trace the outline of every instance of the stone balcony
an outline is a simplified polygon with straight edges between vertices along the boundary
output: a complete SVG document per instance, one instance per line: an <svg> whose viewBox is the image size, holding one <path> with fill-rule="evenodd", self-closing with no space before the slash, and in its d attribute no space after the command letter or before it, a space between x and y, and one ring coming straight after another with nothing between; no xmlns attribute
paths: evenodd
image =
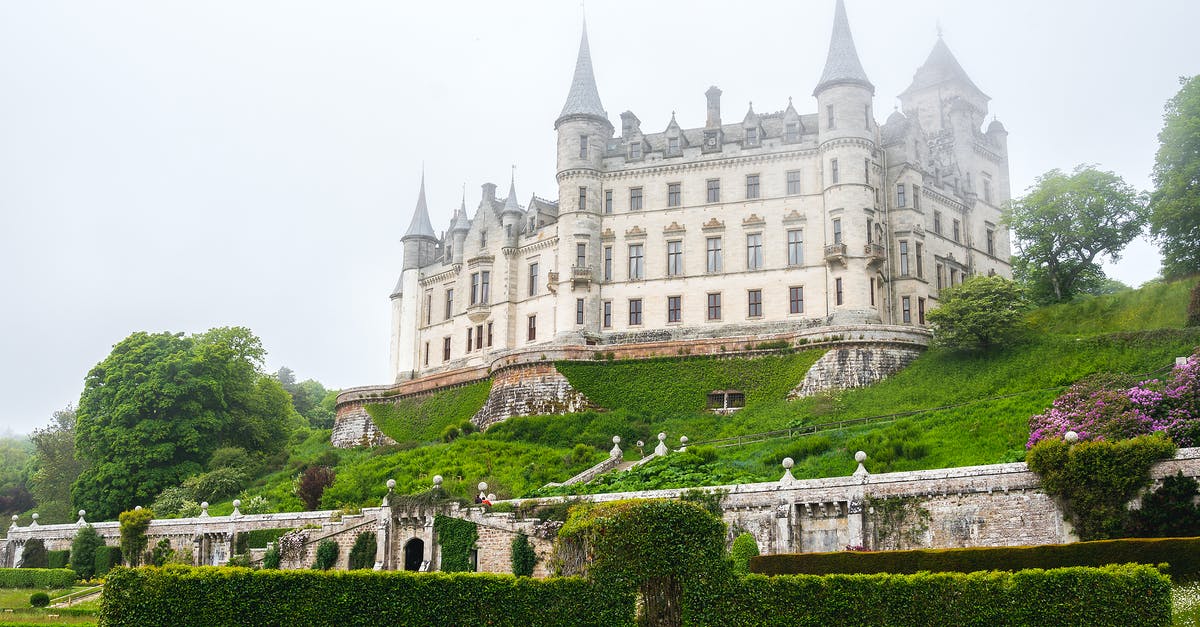
<svg viewBox="0 0 1200 627"><path fill-rule="evenodd" d="M868 259L868 263L874 264L881 263L886 260L886 250L883 245L875 243L867 243L864 248L864 256Z"/></svg>
<svg viewBox="0 0 1200 627"><path fill-rule="evenodd" d="M824 256L827 263L837 263L846 264L847 252L847 246L844 242L837 244L832 244L824 246Z"/></svg>
<svg viewBox="0 0 1200 627"><path fill-rule="evenodd" d="M587 288L594 279L594 274L591 266L571 266L572 288L582 287Z"/></svg>

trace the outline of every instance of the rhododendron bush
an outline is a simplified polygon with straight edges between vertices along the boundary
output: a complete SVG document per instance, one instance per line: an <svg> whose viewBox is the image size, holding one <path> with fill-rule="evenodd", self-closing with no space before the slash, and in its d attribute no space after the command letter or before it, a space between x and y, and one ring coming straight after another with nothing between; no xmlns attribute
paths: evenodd
<svg viewBox="0 0 1200 627"><path fill-rule="evenodd" d="M1178 446L1194 446L1200 443L1200 348L1183 365L1177 366L1165 378L1137 382L1111 375L1093 376L1076 383L1056 399L1049 410L1030 419L1030 435L1027 448L1046 438L1061 437L1068 431L1075 431L1081 440L1118 440L1156 432L1166 433Z"/></svg>

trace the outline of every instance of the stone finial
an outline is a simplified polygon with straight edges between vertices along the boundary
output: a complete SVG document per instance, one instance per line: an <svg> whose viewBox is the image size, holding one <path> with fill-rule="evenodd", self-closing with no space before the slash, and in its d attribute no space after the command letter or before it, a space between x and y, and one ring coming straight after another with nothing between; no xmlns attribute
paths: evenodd
<svg viewBox="0 0 1200 627"><path fill-rule="evenodd" d="M241 503L240 499L235 499L232 504L234 509L230 516L231 517L238 517L242 516L240 509Z"/></svg>
<svg viewBox="0 0 1200 627"><path fill-rule="evenodd" d="M854 458L858 465L852 476L861 477L865 477L870 475L863 464L867 458L867 454L863 451L856 451Z"/></svg>
<svg viewBox="0 0 1200 627"><path fill-rule="evenodd" d="M621 441L620 436L613 436L612 440L614 444L613 448L609 451L610 458L619 459L623 454L622 450L619 445Z"/></svg>
<svg viewBox="0 0 1200 627"><path fill-rule="evenodd" d="M668 449L665 444L666 434L664 433L659 433L657 437L659 441L656 446L654 451L656 455L661 456L668 454Z"/></svg>
<svg viewBox="0 0 1200 627"><path fill-rule="evenodd" d="M139 506L135 506L134 511L140 511L142 510L142 506L138 505Z"/></svg>
<svg viewBox="0 0 1200 627"><path fill-rule="evenodd" d="M20 517L16 514L12 514L11 519L12 523L10 528L13 529L19 528L18 522L19 518Z"/></svg>
<svg viewBox="0 0 1200 627"><path fill-rule="evenodd" d="M785 474L781 477L780 482L785 484L794 482L795 479L790 470L794 467L794 460L790 457L785 457L781 464L785 470Z"/></svg>
<svg viewBox="0 0 1200 627"><path fill-rule="evenodd" d="M388 479L386 483L386 486L389 492L393 491L394 490L396 485L396 481L393 479Z"/></svg>
<svg viewBox="0 0 1200 627"><path fill-rule="evenodd" d="M435 475L432 479L434 488L440 489L443 482L443 477L440 475Z"/></svg>
<svg viewBox="0 0 1200 627"><path fill-rule="evenodd" d="M1078 434L1072 430L1068 430L1064 435L1064 440L1069 444L1073 444L1077 442L1079 438Z"/></svg>
<svg viewBox="0 0 1200 627"><path fill-rule="evenodd" d="M38 524L39 514L35 512L31 515L32 520L30 524L30 527L35 527L39 526Z"/></svg>
<svg viewBox="0 0 1200 627"><path fill-rule="evenodd" d="M201 502L200 506L202 510L200 516L201 517L209 517L208 509L210 504L207 502Z"/></svg>
<svg viewBox="0 0 1200 627"><path fill-rule="evenodd" d="M687 446L689 439L685 436L680 436L680 447L679 452L683 452L687 450Z"/></svg>
<svg viewBox="0 0 1200 627"><path fill-rule="evenodd" d="M477 487L481 492L485 492L488 488L488 484L485 482L480 482Z"/></svg>
<svg viewBox="0 0 1200 627"><path fill-rule="evenodd" d="M497 497L495 493L490 493L487 495L487 499L489 502L497 500Z"/></svg>
<svg viewBox="0 0 1200 627"><path fill-rule="evenodd" d="M86 525L85 517L86 511L81 508L78 512L79 519L76 524L81 527Z"/></svg>

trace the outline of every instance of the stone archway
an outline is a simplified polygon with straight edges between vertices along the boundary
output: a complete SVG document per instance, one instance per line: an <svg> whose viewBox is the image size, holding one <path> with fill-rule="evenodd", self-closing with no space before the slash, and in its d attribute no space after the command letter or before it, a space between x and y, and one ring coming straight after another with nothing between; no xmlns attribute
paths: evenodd
<svg viewBox="0 0 1200 627"><path fill-rule="evenodd" d="M403 569L407 571L419 571L424 561L424 541L419 538L413 538L405 543L403 550Z"/></svg>

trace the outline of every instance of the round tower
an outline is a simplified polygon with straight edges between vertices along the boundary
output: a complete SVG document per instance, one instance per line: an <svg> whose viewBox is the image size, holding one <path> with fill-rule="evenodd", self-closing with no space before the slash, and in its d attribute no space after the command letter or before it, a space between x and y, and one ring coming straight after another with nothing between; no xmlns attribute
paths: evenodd
<svg viewBox="0 0 1200 627"><path fill-rule="evenodd" d="M434 262L438 243L429 218L425 193L424 176L422 175L419 196L409 228L401 240L403 247L403 262L401 275L390 296L392 314L391 361L392 380L397 382L411 377L417 361L417 335L419 316L419 269Z"/></svg>

